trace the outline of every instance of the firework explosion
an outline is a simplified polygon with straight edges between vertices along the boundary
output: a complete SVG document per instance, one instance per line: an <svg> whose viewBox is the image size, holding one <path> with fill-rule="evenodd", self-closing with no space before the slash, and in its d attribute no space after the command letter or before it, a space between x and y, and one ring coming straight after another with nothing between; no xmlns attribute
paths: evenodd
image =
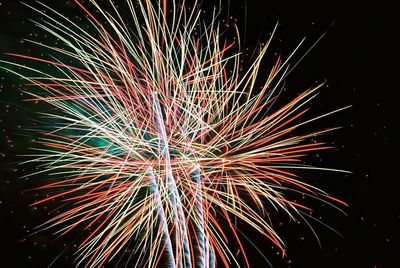
<svg viewBox="0 0 400 268"><path fill-rule="evenodd" d="M256 230L284 252L284 245L266 217L269 208L283 211L293 218L302 216L309 208L284 197L284 191L300 192L325 202L341 202L298 178L292 170L314 168L303 164L302 160L307 154L328 148L326 144L311 141L311 137L333 130L329 129L300 135L292 134L297 128L327 115L304 121L300 120L307 110L306 104L316 96L319 86L307 90L280 107L273 106L281 90L283 81L288 71L287 60L277 59L260 90L255 89L262 60L266 54L269 43L262 47L256 59L246 71L241 71L241 52L232 52L233 43L223 40L216 9L210 24L203 23L199 9L188 10L173 2L164 0L154 5L147 0L137 2L125 1L130 11L127 19L111 1L112 12L107 12L93 0L90 9L77 0L76 4L86 14L91 26L90 30L84 29L55 10L42 5L47 12L31 7L46 17L36 25L64 43L65 47L54 47L32 41L56 56L49 59L17 54L12 55L23 59L54 66L54 72L45 72L40 69L13 62L6 62L35 74L29 76L19 73L33 88L25 92L32 96L31 100L44 102L56 108L41 114L53 123L53 129L41 130L36 153L29 162L40 162L40 171L29 175L46 179L46 183L40 188L52 194L35 202L33 206L55 200L63 203L62 211L40 226L41 230L53 228L59 236L77 229L90 230L80 242L76 264L88 267L100 267L114 258L121 258L128 245L134 245L126 260L136 267L155 267L163 264L169 267L216 267L216 262L225 267L240 266L229 244L232 239L238 244L246 267L251 267L235 220L240 220Z"/></svg>

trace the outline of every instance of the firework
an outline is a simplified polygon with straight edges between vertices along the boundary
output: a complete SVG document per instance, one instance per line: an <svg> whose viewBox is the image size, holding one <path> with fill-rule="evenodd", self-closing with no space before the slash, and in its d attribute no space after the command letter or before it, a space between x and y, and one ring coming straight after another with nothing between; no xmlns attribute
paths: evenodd
<svg viewBox="0 0 400 268"><path fill-rule="evenodd" d="M284 191L296 191L329 202L341 202L298 178L292 170L314 168L301 163L303 155L330 147L322 143L312 142L310 138L333 129L328 129L300 135L291 135L297 128L327 115L303 121L302 117L307 110L306 104L316 96L319 86L307 90L280 107L274 105L288 71L287 60L277 59L260 90L255 89L262 60L267 52L269 42L262 47L256 59L246 71L241 71L240 44L235 44L240 50L232 52L234 43L225 40L220 30L216 10L209 24L201 21L201 12L195 8L189 11L174 2L164 0L154 5L147 0L136 3L126 0L130 16L122 16L117 7L110 1L111 11L107 13L96 1L91 0L90 8L77 0L76 5L85 12L91 26L90 30L84 29L58 12L45 5L35 9L46 19L35 24L62 42L66 47L50 46L32 41L58 57L42 58L17 54L11 54L17 57L54 66L54 73L8 61L36 75L21 75L33 88L25 92L32 96L31 100L45 102L57 109L53 112L42 113L53 126L53 130L40 131L41 137L32 160L41 163L39 171L29 176L52 179L39 188L52 193L31 205L37 205L56 199L65 204L62 211L40 226L41 230L51 228L60 236L77 229L90 230L80 243L77 255L77 265L88 267L99 267L126 254L127 262L137 266L155 267L162 263L172 267L215 267L217 259L223 267L240 266L228 242L233 238L239 246L246 266L251 267L235 223L238 218L272 241L284 254L284 245L266 218L267 206L283 211L294 219L309 208L283 197ZM124 253L130 244L134 245L131 253Z"/></svg>

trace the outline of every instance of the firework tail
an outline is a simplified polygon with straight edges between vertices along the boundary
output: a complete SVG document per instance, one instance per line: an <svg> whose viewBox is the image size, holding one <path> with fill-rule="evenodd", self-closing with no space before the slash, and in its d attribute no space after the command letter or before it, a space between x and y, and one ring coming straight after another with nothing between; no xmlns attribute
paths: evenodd
<svg viewBox="0 0 400 268"><path fill-rule="evenodd" d="M176 183L176 180L173 175L171 165L170 153L167 136L164 126L165 126L157 92L153 92L152 96L155 109L155 123L157 128L157 132L160 143L158 155L163 156L165 162L164 166L166 177L166 181L168 192L168 199L170 203L174 233L174 240L176 244L175 249L175 258L180 261L178 267L191 267L191 261L188 236L187 232L185 215Z"/></svg>
<svg viewBox="0 0 400 268"><path fill-rule="evenodd" d="M167 220L163 206L160 194L159 187L155 179L154 172L153 174L152 168L148 168L147 173L148 178L149 176L150 182L150 187L151 191L154 195L156 200L156 205L158 209L158 214L161 227L163 240L165 241L165 251L167 256L168 262L169 267L173 268L177 267L175 265L175 261L172 245L171 238L169 232Z"/></svg>

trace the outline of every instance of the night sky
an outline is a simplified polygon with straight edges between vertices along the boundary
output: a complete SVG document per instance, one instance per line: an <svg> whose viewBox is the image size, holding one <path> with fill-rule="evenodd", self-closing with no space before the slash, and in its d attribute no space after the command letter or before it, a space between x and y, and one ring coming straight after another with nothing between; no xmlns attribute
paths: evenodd
<svg viewBox="0 0 400 268"><path fill-rule="evenodd" d="M398 133L395 124L398 120L398 53L397 28L395 8L381 3L377 5L348 6L335 1L334 5L289 4L279 1L232 0L228 17L232 15L246 40L245 47L254 50L258 42L266 41L275 24L279 21L279 26L271 50L286 57L293 50L303 37L307 38L304 47L300 52L298 59L326 32L324 36L286 79L286 88L295 94L318 83L326 81L318 99L312 103L312 113L316 115L349 105L353 107L312 125L310 129L338 126L343 128L321 138L336 147L332 150L310 156L307 163L321 166L349 170L352 174L313 172L306 173L312 183L349 204L349 207L340 206L347 215L325 205L309 201L315 210L314 216L336 230L340 235L316 222L311 223L319 238L321 246L308 227L289 221L285 215L277 215L275 228L286 244L288 257L276 256L277 249L254 232L248 233L274 267L399 267L400 234L400 213L398 195ZM35 185L30 178L24 179L19 177L35 170L34 165L17 165L24 159L21 155L28 153L35 135L24 127L35 125L35 113L47 107L21 101L26 97L19 91L24 88L18 78L0 69L0 267L47 267L60 253L65 251L52 267L72 267L75 244L72 234L56 239L50 231L31 235L33 228L46 219L49 208L45 206L33 207L28 206L37 196L36 191L26 191ZM0 0L0 59L10 59L6 52L41 53L38 49L21 41L23 37L46 41L48 37L35 29L29 19L40 19L40 15L27 8L18 1ZM82 13L66 0L42 0L48 4L79 22ZM254 267L269 267L256 250L248 250ZM204 1L204 10L210 10L215 1Z"/></svg>

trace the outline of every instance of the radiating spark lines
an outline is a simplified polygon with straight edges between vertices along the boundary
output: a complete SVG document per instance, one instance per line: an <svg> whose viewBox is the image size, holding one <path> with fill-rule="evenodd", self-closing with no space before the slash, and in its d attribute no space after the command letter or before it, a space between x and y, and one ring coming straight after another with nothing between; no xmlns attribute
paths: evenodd
<svg viewBox="0 0 400 268"><path fill-rule="evenodd" d="M75 0L76 5L86 14L91 30L86 30L60 13L39 2L40 8L30 7L40 13L45 19L34 23L49 34L63 42L65 48L28 40L48 51L52 56L48 58L12 53L11 55L24 60L24 64L13 62L1 62L21 67L32 76L9 70L24 78L31 87L27 92L33 101L45 102L57 109L41 113L50 122L54 122L52 130L40 130L41 139L37 141L36 151L27 162L40 162L40 169L30 176L52 179L39 188L53 193L31 204L38 205L56 199L65 204L62 211L40 226L42 230L50 228L63 235L79 228L90 230L80 244L76 256L76 264L86 267L99 267L116 258L122 258L135 267L156 267L162 264L172 267L192 267L241 266L230 246L233 239L238 244L245 267L252 267L235 221L240 220L267 238L284 253L284 243L264 216L271 209L281 210L294 218L311 209L285 197L284 192L300 192L324 202L345 204L299 178L293 170L317 168L302 164L303 157L311 153L329 148L325 143L311 141L312 137L329 132L334 128L298 135L293 131L330 113L303 121L309 103L318 93L319 86L307 90L282 105L276 103L280 88L287 73L289 59L276 61L260 90L257 89L262 59L266 56L269 43L262 47L257 57L247 70L241 71L241 53L234 51L233 43L223 39L216 12L209 24L202 21L200 10L180 8L186 3L162 0L155 4L148 0L135 2L125 0L130 15L123 14L111 0L107 11L94 0L87 4ZM52 66L54 71L29 66L29 61ZM133 253L123 254L133 242Z"/></svg>

